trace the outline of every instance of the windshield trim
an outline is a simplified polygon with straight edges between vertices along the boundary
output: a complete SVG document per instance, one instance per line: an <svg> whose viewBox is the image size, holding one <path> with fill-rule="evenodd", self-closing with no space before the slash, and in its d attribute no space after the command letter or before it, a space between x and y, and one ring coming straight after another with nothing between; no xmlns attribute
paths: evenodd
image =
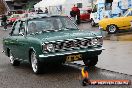
<svg viewBox="0 0 132 88"><path fill-rule="evenodd" d="M132 11L128 10L124 13L123 17L127 17L128 15L128 14Z"/></svg>
<svg viewBox="0 0 132 88"><path fill-rule="evenodd" d="M75 28L62 27L56 30L57 29L50 29L38 31L39 32L56 32L64 30L79 30L79 29L76 23L74 22L68 17L68 19L72 22L75 27ZM56 17L61 18L65 17L64 18L66 17L67 19L67 16L53 16L49 17L45 17L39 18L28 19L27 22L28 20L27 24L28 26L28 22L32 20L37 20L35 21L40 20L47 18ZM34 34L32 33L28 33L29 29L27 26L27 34ZM35 32L34 32L35 34L37 33Z"/></svg>

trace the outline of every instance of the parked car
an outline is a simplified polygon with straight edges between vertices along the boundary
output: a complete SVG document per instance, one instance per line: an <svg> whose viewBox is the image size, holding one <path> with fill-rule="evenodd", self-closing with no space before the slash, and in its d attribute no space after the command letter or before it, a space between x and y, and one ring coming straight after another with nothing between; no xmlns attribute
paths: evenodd
<svg viewBox="0 0 132 88"><path fill-rule="evenodd" d="M21 14L14 14L12 15L7 19L7 23L12 25L17 19L19 19Z"/></svg>
<svg viewBox="0 0 132 88"><path fill-rule="evenodd" d="M10 10L10 12L9 10L7 14L10 16L13 14L22 14L26 11L22 10Z"/></svg>
<svg viewBox="0 0 132 88"><path fill-rule="evenodd" d="M86 22L90 21L90 16L91 10L90 9L88 10L80 10L80 20L83 21L88 21Z"/></svg>
<svg viewBox="0 0 132 88"><path fill-rule="evenodd" d="M106 18L99 21L99 26L104 30L108 31L108 33L115 33L119 30L123 30L130 29L131 24L130 23L131 19L132 21L132 9L128 9L128 11L125 11L127 12L120 17L114 18Z"/></svg>
<svg viewBox="0 0 132 88"><path fill-rule="evenodd" d="M3 39L3 47L5 54L9 57L10 61L10 63L14 66L19 66L21 61L26 61L30 63L31 63L32 69L34 73L41 73L42 69L46 66L42 66L51 63L62 64L62 63L75 61L82 60L86 66L94 66L97 64L98 60L98 55L100 55L103 49L102 45L103 41L102 36L98 33L91 32L87 30L79 30L75 23L72 22L69 17L65 16L47 16L40 18L35 18L29 19L31 18L24 19L20 19L15 22L12 28L12 30L9 36Z"/></svg>

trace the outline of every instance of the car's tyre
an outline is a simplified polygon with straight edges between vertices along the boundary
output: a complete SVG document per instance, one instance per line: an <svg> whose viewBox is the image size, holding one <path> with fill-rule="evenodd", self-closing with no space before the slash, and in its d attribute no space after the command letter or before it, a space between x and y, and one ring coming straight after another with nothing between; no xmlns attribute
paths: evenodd
<svg viewBox="0 0 132 88"><path fill-rule="evenodd" d="M15 59L13 55L12 54L11 49L9 52L10 63L14 66L19 66L20 65L20 61L16 60Z"/></svg>
<svg viewBox="0 0 132 88"><path fill-rule="evenodd" d="M83 61L85 65L86 66L91 67L96 65L98 61L98 56L93 56L91 57L90 57L86 59L83 60Z"/></svg>
<svg viewBox="0 0 132 88"><path fill-rule="evenodd" d="M31 51L30 54L31 63L32 69L35 74L39 74L42 73L42 65L39 60L36 56L36 53L33 51Z"/></svg>
<svg viewBox="0 0 132 88"><path fill-rule="evenodd" d="M108 33L109 34L113 34L117 32L118 28L116 25L112 24L110 25L108 25L106 29Z"/></svg>
<svg viewBox="0 0 132 88"><path fill-rule="evenodd" d="M93 19L91 21L91 26L93 27L97 26L96 25Z"/></svg>

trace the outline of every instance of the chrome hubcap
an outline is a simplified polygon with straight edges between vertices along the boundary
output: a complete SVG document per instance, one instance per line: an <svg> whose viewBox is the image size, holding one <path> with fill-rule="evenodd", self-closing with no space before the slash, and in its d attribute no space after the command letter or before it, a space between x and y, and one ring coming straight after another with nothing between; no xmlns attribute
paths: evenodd
<svg viewBox="0 0 132 88"><path fill-rule="evenodd" d="M109 27L109 31L113 33L114 32L116 31L116 27L112 25Z"/></svg>
<svg viewBox="0 0 132 88"><path fill-rule="evenodd" d="M33 71L36 72L38 70L37 61L38 63L36 56L34 52L33 52L31 56L31 60L32 66Z"/></svg>
<svg viewBox="0 0 132 88"><path fill-rule="evenodd" d="M10 52L10 63L13 64L14 62L14 58L12 54Z"/></svg>

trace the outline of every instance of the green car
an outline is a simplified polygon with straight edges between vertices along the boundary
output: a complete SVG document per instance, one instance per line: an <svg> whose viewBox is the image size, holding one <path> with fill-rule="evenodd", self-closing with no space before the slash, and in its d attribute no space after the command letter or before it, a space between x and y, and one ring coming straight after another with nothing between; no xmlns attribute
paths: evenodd
<svg viewBox="0 0 132 88"><path fill-rule="evenodd" d="M17 66L20 65L20 62L28 61L31 64L33 72L37 74L41 72L47 64L62 64L62 63L75 61L82 60L86 66L94 66L97 64L98 60L98 55L100 55L103 49L102 45L103 41L102 36L98 33L91 32L87 30L79 30L79 29L76 25L69 17L65 16L46 16L42 17L39 17L25 18L17 20L13 25L12 30L8 37L4 38L3 41L3 47L5 54L9 57L10 61L10 62L13 66Z"/></svg>

